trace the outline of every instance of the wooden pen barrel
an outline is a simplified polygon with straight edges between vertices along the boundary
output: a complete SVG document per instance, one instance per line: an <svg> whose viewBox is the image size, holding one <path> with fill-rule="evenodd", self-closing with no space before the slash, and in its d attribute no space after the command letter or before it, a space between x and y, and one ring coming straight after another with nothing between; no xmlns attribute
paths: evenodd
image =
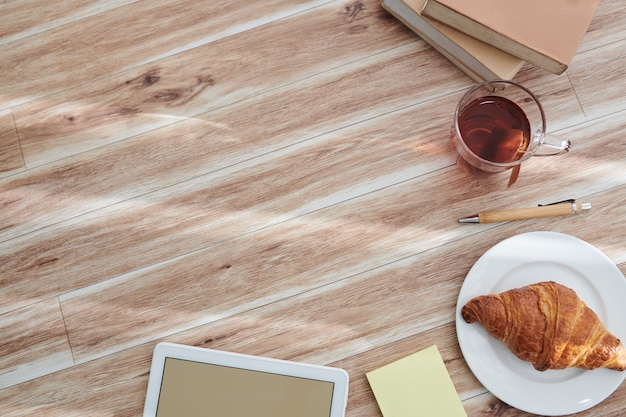
<svg viewBox="0 0 626 417"><path fill-rule="evenodd" d="M527 208L512 209L501 211L483 212L478 215L480 223L485 223L502 222L516 220L520 220L547 217L580 213L582 211L582 207L581 203L568 203Z"/></svg>

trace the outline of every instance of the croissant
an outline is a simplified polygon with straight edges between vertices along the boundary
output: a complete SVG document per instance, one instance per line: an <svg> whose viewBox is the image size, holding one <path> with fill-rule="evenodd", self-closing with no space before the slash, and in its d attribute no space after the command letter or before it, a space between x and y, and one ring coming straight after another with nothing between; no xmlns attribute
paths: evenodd
<svg viewBox="0 0 626 417"><path fill-rule="evenodd" d="M607 331L597 316L577 295L572 289L552 281L538 283L496 294L475 297L465 304L461 311L463 319L468 323L479 322L490 335L501 341L521 360L529 362L539 371L575 367L589 370L601 367L622 371L626 369L626 349L619 339Z"/></svg>

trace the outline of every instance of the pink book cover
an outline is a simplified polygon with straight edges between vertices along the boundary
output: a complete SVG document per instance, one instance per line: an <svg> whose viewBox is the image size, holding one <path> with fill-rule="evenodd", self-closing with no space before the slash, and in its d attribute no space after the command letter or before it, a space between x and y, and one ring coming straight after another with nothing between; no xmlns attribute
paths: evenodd
<svg viewBox="0 0 626 417"><path fill-rule="evenodd" d="M553 61L559 68L559 72L564 71L574 56L599 5L600 0L427 0L423 12L427 15L517 56L539 65L527 56L519 56L520 53L540 54L539 60Z"/></svg>

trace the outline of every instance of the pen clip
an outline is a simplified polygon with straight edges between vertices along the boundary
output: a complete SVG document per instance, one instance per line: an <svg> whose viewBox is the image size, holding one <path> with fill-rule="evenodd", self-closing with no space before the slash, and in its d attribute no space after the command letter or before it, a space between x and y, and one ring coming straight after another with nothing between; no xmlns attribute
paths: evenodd
<svg viewBox="0 0 626 417"><path fill-rule="evenodd" d="M541 207L567 203L575 203L576 200L574 199L567 199L562 201L546 204L539 204L537 205Z"/></svg>

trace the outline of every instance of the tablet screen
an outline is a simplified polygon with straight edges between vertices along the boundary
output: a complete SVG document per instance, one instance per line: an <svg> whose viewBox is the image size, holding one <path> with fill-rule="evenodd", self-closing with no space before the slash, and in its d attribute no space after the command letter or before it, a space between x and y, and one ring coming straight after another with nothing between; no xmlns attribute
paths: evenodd
<svg viewBox="0 0 626 417"><path fill-rule="evenodd" d="M179 359L167 357L165 361L156 417L195 417L199 416L258 417L329 417L330 413L334 386L333 382L290 376Z"/></svg>

